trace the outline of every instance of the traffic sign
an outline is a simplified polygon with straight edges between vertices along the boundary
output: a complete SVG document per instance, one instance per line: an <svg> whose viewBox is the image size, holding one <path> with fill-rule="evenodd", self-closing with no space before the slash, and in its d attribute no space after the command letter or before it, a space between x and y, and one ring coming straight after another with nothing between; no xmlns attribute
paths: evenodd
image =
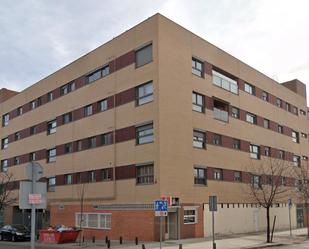
<svg viewBox="0 0 309 249"><path fill-rule="evenodd" d="M39 179L43 177L43 169L41 165L39 163L35 162L30 162L30 163L26 165L26 174L28 178L30 181L34 180L35 182L39 180Z"/></svg>
<svg viewBox="0 0 309 249"><path fill-rule="evenodd" d="M19 208L22 209L31 209L32 205L29 202L29 195L32 194L32 183L27 181L21 181L20 183L19 196ZM37 182L34 186L34 194L39 194L41 197L41 203L39 203L35 204L35 209L46 209L47 207L47 186L46 182Z"/></svg>
<svg viewBox="0 0 309 249"><path fill-rule="evenodd" d="M154 205L155 216L167 216L168 212L168 202L165 200L155 200Z"/></svg>
<svg viewBox="0 0 309 249"><path fill-rule="evenodd" d="M29 204L41 204L42 202L42 195L40 194L29 194L28 198L29 202Z"/></svg>
<svg viewBox="0 0 309 249"><path fill-rule="evenodd" d="M217 211L217 196L209 196L209 211Z"/></svg>

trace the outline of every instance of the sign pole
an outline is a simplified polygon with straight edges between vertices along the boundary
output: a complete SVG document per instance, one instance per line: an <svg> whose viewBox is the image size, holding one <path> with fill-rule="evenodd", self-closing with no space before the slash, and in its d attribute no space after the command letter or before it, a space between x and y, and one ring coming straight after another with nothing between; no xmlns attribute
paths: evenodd
<svg viewBox="0 0 309 249"><path fill-rule="evenodd" d="M213 245L213 249L216 249L215 236L214 220L214 209L212 212L212 235Z"/></svg>
<svg viewBox="0 0 309 249"><path fill-rule="evenodd" d="M289 218L289 225L290 233L290 237L292 237L292 233L291 220L291 209L292 203L291 199L288 200L288 204Z"/></svg>
<svg viewBox="0 0 309 249"><path fill-rule="evenodd" d="M162 249L162 216L160 216L160 249Z"/></svg>
<svg viewBox="0 0 309 249"><path fill-rule="evenodd" d="M31 249L35 249L35 212L35 204L31 204ZM32 175L32 179L31 194L35 193L34 192L35 179L34 174L34 167L33 163L31 163Z"/></svg>

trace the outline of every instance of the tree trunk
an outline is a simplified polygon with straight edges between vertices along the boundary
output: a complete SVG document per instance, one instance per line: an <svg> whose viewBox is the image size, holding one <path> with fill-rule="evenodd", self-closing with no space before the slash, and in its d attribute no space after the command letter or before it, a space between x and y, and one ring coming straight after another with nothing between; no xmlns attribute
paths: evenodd
<svg viewBox="0 0 309 249"><path fill-rule="evenodd" d="M267 223L267 243L268 243L272 242L270 240L270 207L267 207L266 209Z"/></svg>

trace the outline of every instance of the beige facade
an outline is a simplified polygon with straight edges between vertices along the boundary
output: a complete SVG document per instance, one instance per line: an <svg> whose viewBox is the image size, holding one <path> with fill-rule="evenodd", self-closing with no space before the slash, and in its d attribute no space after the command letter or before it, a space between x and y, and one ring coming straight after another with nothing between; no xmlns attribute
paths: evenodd
<svg viewBox="0 0 309 249"><path fill-rule="evenodd" d="M243 188L249 183L244 180L248 165L252 162L249 149L250 143L259 146L261 159L265 158L264 147L271 147L275 158L279 150L285 151L285 160L291 162L294 155L300 156L301 163L306 163L309 155L307 107L304 83L296 81L280 84L161 15L157 14L17 94L9 93L9 98L4 96L6 92L1 93L0 113L3 121L0 131L2 142L1 158L2 168L13 174L16 182L25 179L25 166L30 160L30 153L35 152L37 161L43 166L45 178L55 177L55 185L48 194L48 205L51 212L51 223L58 222L75 225L75 214L70 214L70 207L79 206L81 188L85 190L85 202L90 212L97 213L112 209L127 211L140 209L151 209L151 205L143 208L139 205L152 204L154 200L163 197L173 197L178 207L166 218L166 234L173 238L198 237L208 233L208 216L198 215L210 195L217 195L220 203L248 203L248 197ZM213 83L215 71L236 82L239 90L236 94ZM153 142L137 145L139 126L153 123ZM152 81L154 99L143 105L138 104L140 86ZM204 150L192 147L193 130L205 131L206 138ZM149 62L139 67L137 62L140 50L150 45L152 50ZM192 92L200 94L204 99L201 113L192 110ZM144 239L156 239L158 235L157 219L147 214L152 228L151 235ZM205 178L203 184L195 184L194 167L205 169ZM120 235L112 219L120 213L115 212L112 217L111 226L103 229L106 234L116 237ZM108 66L109 73L88 84L93 72ZM199 60L202 66L200 77L192 73L192 58ZM246 112L256 115L256 125L246 122ZM56 119L56 132L48 134L48 122ZM102 134L112 133L112 142L103 145ZM56 153L55 162L48 162L49 150L55 148ZM107 99L107 109L101 112L97 110L100 101ZM74 82L74 88L61 96L63 86ZM241 140L241 148L233 150L232 137ZM243 172L243 181L234 181L234 171ZM68 216L66 220L53 220L55 212ZM232 114L232 106L239 108L241 117L235 118ZM63 115L72 112L72 120L64 125ZM245 92L246 82L254 88L255 95ZM84 116L85 106L92 105L92 115ZM213 142L215 134L220 134L223 141L217 145ZM298 132L299 142L292 142L292 130ZM190 222L188 207L195 211L195 220ZM263 127L264 118L270 121L270 129ZM214 179L215 169L220 169L221 177ZM31 127L36 125L39 132L31 135ZM262 91L268 92L268 101L262 99ZM35 109L28 110L33 100L37 100ZM89 145L91 136L96 138L96 145ZM108 170L109 178L104 180L103 169ZM66 153L66 145L71 143L73 150ZM139 170L145 165L154 165L145 171ZM283 126L282 134L278 132L278 125ZM7 113L9 117L8 124L4 124ZM279 98L283 107L276 106ZM50 91L54 100L48 101ZM69 174L72 182L66 182ZM135 229L133 220L129 225ZM138 179L146 181L141 184ZM81 149L78 149L80 139Z"/></svg>

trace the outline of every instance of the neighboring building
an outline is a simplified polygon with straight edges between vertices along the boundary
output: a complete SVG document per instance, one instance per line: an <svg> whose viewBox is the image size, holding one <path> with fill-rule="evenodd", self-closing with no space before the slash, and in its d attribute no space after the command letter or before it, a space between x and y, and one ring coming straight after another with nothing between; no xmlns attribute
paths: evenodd
<svg viewBox="0 0 309 249"><path fill-rule="evenodd" d="M48 188L48 210L40 212L42 216L41 223L73 225L79 226L81 209L80 200L84 190L84 218L85 236L95 236L101 239L107 235L114 240L120 236L126 239L154 240L159 238L158 218L154 217L153 200L163 197L172 197L172 204L164 225L165 238L175 239L207 236L211 234L209 213L207 204L209 195L217 195L219 204L217 231L223 233L254 231L263 227L258 208L250 203L243 191L243 186L251 181L243 168L254 159L258 160L266 156L279 157L291 162L306 163L309 155L307 106L305 85L297 80L280 84L161 15L157 14L21 92L17 93L1 90L0 112L2 117L1 138L1 169L13 173L16 180L14 188L18 189L18 181L25 179L25 165L32 160L37 161L43 166ZM15 206L6 210L6 222L21 221L25 215ZM278 213L279 227L287 226L287 206L281 203L274 212ZM296 225L296 206L292 210L292 222ZM231 228L232 222L237 228Z"/></svg>

